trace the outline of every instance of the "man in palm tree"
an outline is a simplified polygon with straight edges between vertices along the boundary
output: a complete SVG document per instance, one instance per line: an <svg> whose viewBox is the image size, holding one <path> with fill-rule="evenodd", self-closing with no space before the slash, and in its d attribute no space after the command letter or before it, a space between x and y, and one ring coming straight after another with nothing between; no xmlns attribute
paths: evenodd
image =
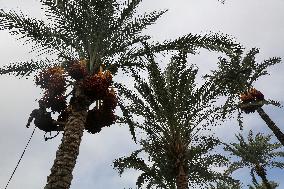
<svg viewBox="0 0 284 189"><path fill-rule="evenodd" d="M30 125L34 118L34 122L35 126L42 130L46 132L57 131L63 131L63 126L57 124L59 123L52 119L51 114L51 113L46 111L46 107L44 102L41 100L37 103L39 103L39 107L38 109L34 109L30 115L28 122L26 125L26 126L28 129Z"/></svg>

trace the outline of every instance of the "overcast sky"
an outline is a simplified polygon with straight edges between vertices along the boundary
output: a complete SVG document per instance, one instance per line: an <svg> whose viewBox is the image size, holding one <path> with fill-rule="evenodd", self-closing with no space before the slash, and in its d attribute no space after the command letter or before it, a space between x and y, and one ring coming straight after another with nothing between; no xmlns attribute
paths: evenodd
<svg viewBox="0 0 284 189"><path fill-rule="evenodd" d="M284 0L228 0L224 5L215 0L144 0L139 9L140 13L156 9L170 9L167 13L154 25L144 32L159 40L172 39L188 33L198 33L219 32L231 35L247 49L254 47L260 48L260 53L256 59L260 61L270 57L279 56L283 58L284 52ZM116 158L127 155L139 147L132 142L127 128L115 125L104 129L97 135L91 135L85 132L80 150L80 154L74 172L74 177L71 188L118 189L134 187L138 172L134 171L129 171L119 177L116 171L112 169L112 161ZM0 144L0 188L4 188L33 129L25 129L29 113L37 106L36 99L41 98L40 89L34 86L33 78L20 80L12 76L0 76L1 93L0 98L0 125L1 129ZM61 136L47 142L43 139L43 132L37 130L27 151L8 189L28 188L32 189L43 188L46 182L46 178L49 174ZM23 46L21 42L16 40L4 31L0 31L0 45L1 59L0 66L11 62L42 58L28 52L32 49L29 45ZM284 102L284 64L279 64L268 70L271 76L266 76L256 83L256 88L264 93L265 98L272 99ZM41 18L42 14L38 1L34 0L0 0L0 8L21 10L25 13ZM203 74L216 67L217 55L201 50L199 55L190 58L191 62L197 65ZM244 134L251 128L260 132L271 133L257 114L245 116L245 124ZM237 121L229 121L217 130L217 135L226 141L234 141L233 136L238 130ZM283 131L284 110L271 106L264 106L265 110ZM268 170L268 179L281 183L279 189L284 188L284 170L274 169L276 170ZM234 173L235 177L243 180L245 185L249 183L250 177L247 168ZM126 80L122 76L117 80Z"/></svg>

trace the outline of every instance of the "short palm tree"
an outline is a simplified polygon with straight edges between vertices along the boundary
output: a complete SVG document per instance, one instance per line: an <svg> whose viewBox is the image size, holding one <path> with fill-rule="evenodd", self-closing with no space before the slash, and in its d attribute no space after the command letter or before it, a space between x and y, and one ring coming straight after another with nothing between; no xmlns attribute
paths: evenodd
<svg viewBox="0 0 284 189"><path fill-rule="evenodd" d="M218 172L211 169L212 167L226 165L226 158L219 154L215 154L211 151L219 144L219 140L211 136L202 134L200 130L207 130L209 125L212 124L215 117L215 113L218 108L214 106L214 102L218 95L218 91L215 92L213 83L209 82L205 82L202 86L196 87L195 79L198 69L193 65L187 66L187 52L182 51L172 57L164 72L159 67L156 62L154 55L149 52L146 58L148 62L147 67L149 81L145 81L136 70L132 70L132 75L135 79L135 88L138 92L138 94L120 85L118 93L120 97L124 96L129 102L129 105L120 105L125 117L120 121L136 127L137 131L142 131L147 136L140 141L142 149L135 151L131 156L118 159L114 162L114 167L119 170L120 175L126 168L133 168L142 171L142 174L138 177L137 184L139 188L145 184L147 188L158 187L156 188L187 189L191 186L195 186L203 187L217 180L224 180L229 182L233 182L230 178L225 176ZM145 152L149 158L150 164L146 163L143 159L138 156L140 152ZM144 122L139 122L133 118L134 115L143 117Z"/></svg>
<svg viewBox="0 0 284 189"><path fill-rule="evenodd" d="M144 67L143 63L139 58L149 51L158 52L169 50L182 50L193 52L199 47L222 52L232 55L236 53L241 47L226 36L211 34L205 36L188 34L175 40L161 42L152 42L147 50L140 44L150 40L150 36L142 35L141 31L156 21L165 11L156 11L138 16L134 16L137 8L142 0L135 0L119 3L114 0L78 0L74 1L58 0L40 0L49 22L29 17L12 11L5 11L0 8L0 30L9 30L12 35L17 35L29 42L34 42L33 50L38 52L40 56L47 54L54 54L58 57L53 60L47 59L35 60L7 65L0 69L0 74L13 74L19 76L28 76L37 71L41 71L36 79L36 84L46 90L45 94L40 103L40 108L32 112L30 121L35 117L35 125L45 131L55 130L64 131L62 141L56 154L56 158L46 185L44 189L65 189L70 187L72 179L72 173L79 152L79 148L84 129L94 133L98 132L102 126L113 124L114 119L113 110L115 103L113 92L107 91L111 83L112 75L117 73L118 68L127 69L133 66ZM47 108L60 113L58 120L52 120ZM65 94L67 86L72 88L71 98L69 105L66 100L69 94ZM89 106L94 102L98 103L96 108L89 111ZM99 68L103 65L108 71L103 72ZM99 105L104 101L103 106Z"/></svg>
<svg viewBox="0 0 284 189"><path fill-rule="evenodd" d="M254 185L259 186L253 173L256 173L262 180L263 184L267 189L271 189L273 188L269 181L268 181L266 169L269 168L284 168L284 162L276 160L279 158L284 158L284 151L281 151L282 144L278 143L270 143L272 135L264 135L259 133L254 137L251 129L246 142L245 138L241 134L237 135L238 143L225 144L225 151L228 151L232 155L240 158L240 161L233 162L229 167L225 174L230 174L236 170L245 167L251 168L251 174Z"/></svg>
<svg viewBox="0 0 284 189"><path fill-rule="evenodd" d="M232 56L228 59L224 58L219 58L218 69L211 74L204 76L211 78L216 84L216 88L219 88L221 92L224 96L228 97L224 106L223 111L223 118L227 117L236 110L238 110L238 118L241 129L242 127L242 121L241 112L249 113L257 111L260 116L284 147L284 133L280 129L271 119L265 112L262 108L263 105L271 104L276 106L281 107L280 103L276 101L272 100L265 99L263 94L259 91L253 88L253 83L257 80L262 76L268 74L267 69L270 66L280 63L282 59L275 57L265 60L261 63L257 63L255 59L256 54L258 54L260 50L253 48L242 58L242 53L241 52L236 56Z"/></svg>

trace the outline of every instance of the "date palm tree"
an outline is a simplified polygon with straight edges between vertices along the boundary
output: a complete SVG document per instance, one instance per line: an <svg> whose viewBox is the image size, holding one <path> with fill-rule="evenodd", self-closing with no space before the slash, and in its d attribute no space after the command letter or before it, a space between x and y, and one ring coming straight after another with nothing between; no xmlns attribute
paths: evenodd
<svg viewBox="0 0 284 189"><path fill-rule="evenodd" d="M153 54L149 52L146 58L149 63L147 65L148 81L142 78L137 70L132 70L132 75L135 79L135 88L138 93L130 90L120 84L116 86L120 89L118 92L119 96L124 98L124 102L128 101L130 103L120 105L125 117L119 121L135 126L137 132L141 131L146 136L139 141L143 148L134 152L128 157L119 158L114 163L114 167L122 174L125 169L132 168L143 172L138 178L136 183L140 189L144 185L148 188L187 189L191 186L206 187L209 183L218 180L223 180L229 182L234 182L228 177L223 175L219 172L212 170L210 166L221 166L226 164L226 158L219 154L212 152L219 143L219 140L210 135L202 134L201 130L207 130L209 125L212 124L215 117L215 113L218 107L213 105L219 93L214 90L214 83L206 82L200 87L196 86L195 80L198 69L193 65L187 66L187 52L182 51L177 54L173 55L170 62L163 72L158 65ZM138 155L143 152L150 158L148 163ZM143 118L143 121L134 120L134 116Z"/></svg>
<svg viewBox="0 0 284 189"><path fill-rule="evenodd" d="M216 84L216 88L219 88L222 94L227 97L226 103L224 104L223 111L223 118L231 116L234 111L238 110L238 119L241 129L242 127L242 119L241 112L250 113L257 111L260 116L269 128L274 134L284 147L284 134L281 130L263 109L261 106L271 104L278 107L281 107L280 103L276 101L268 99L265 99L263 94L259 91L253 88L253 83L257 80L262 76L268 74L267 69L270 66L280 63L281 59L277 57L270 58L265 60L261 63L257 63L255 59L256 54L258 54L260 50L253 48L242 58L242 53L240 53L236 56L233 56L228 59L224 58L220 58L218 64L218 69L216 70L210 75L209 74L205 76L211 78Z"/></svg>
<svg viewBox="0 0 284 189"><path fill-rule="evenodd" d="M106 117L98 113L101 101L110 93L106 91L111 82L112 75L116 74L119 68L126 70L132 66L144 67L140 57L144 55L149 51L158 52L169 50L181 50L193 52L200 47L233 55L242 48L228 37L216 34L200 35L189 34L174 40L159 42L150 41L150 36L140 34L143 29L152 24L167 11L156 11L135 17L136 9L142 0L135 0L119 3L114 0L78 0L74 1L60 0L40 0L48 20L47 22L43 20L35 19L14 11L5 11L0 8L0 30L9 30L10 34L19 36L26 42L34 42L33 50L38 52L41 57L47 54L55 54L57 58L53 60L49 59L35 60L10 64L0 69L0 74L12 74L23 77L28 76L35 72L40 71L35 83L46 90L39 109L33 111L30 121L35 117L35 124L40 128L46 131L50 130L47 125L52 125L52 130L63 131L62 142L57 151L55 160L46 184L45 189L65 189L70 187L73 178L72 174L79 152L79 148L84 129L94 133L99 132L100 128L92 129L88 120L95 125L99 120L94 121L91 117ZM45 110L50 107L53 112L61 113L57 121L50 119L50 113ZM65 94L67 86L72 88L70 104L66 103L67 94ZM103 120L105 125L111 124L114 117L109 111L110 120ZM96 101L98 105L92 111L88 111L90 105ZM150 44L147 50L140 44L148 40ZM107 71L103 74L99 67L103 65ZM113 108L115 103L108 105ZM99 85L101 89L97 90ZM134 129L130 127L131 132Z"/></svg>
<svg viewBox="0 0 284 189"><path fill-rule="evenodd" d="M255 177L254 173L256 173L262 180L263 185L268 189L272 189L273 187L267 178L267 174L266 169L269 168L284 168L284 162L276 160L279 157L284 157L284 153L281 149L282 145L279 143L270 143L272 135L265 135L258 133L254 138L252 131L250 130L246 141L244 137L240 134L236 136L238 140L238 143L225 144L225 151L228 151L232 155L240 158L240 160L232 163L226 172L226 174L230 174L236 170L241 168L246 167L250 168L253 182L256 187L260 187Z"/></svg>

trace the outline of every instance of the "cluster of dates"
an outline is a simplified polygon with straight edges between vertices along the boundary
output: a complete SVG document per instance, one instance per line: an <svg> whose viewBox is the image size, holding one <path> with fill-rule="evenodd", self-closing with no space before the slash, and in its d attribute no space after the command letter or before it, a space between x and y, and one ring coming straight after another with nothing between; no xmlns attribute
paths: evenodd
<svg viewBox="0 0 284 189"><path fill-rule="evenodd" d="M103 99L104 100L98 100L96 101L96 105L93 109L88 111L88 114L86 124L86 130L92 134L100 132L101 128L112 125L115 122L116 118L113 111L117 105L117 101L114 90L112 88L111 90L107 92Z"/></svg>
<svg viewBox="0 0 284 189"><path fill-rule="evenodd" d="M254 88L252 88L247 91L241 94L240 95L240 100L242 101L240 105L240 109L246 113L248 113L246 114L254 112L261 106L255 102L264 100L264 95L259 91Z"/></svg>
<svg viewBox="0 0 284 189"><path fill-rule="evenodd" d="M35 81L36 85L38 85L43 89L45 89L44 95L41 100L44 104L45 104L46 108L50 108L53 112L60 112L64 110L67 107L66 98L64 95L66 90L66 83L65 72L63 68L59 66L55 66L55 67L48 68L40 72L38 76L36 76Z"/></svg>
<svg viewBox="0 0 284 189"><path fill-rule="evenodd" d="M96 105L93 109L88 111L86 126L86 130L91 133L96 133L100 131L102 127L109 126L115 122L116 118L114 114L114 110L117 104L116 96L113 88L109 89L111 85L112 81L112 76L109 70L103 71L101 67L99 72L95 74L89 74L87 67L87 61L83 60L77 61L73 61L68 64L68 68L65 69L61 67L57 66L50 68L44 70L38 74L35 79L35 83L45 90L44 95L41 100L46 108L50 108L52 112L58 112L59 114L57 122L66 122L71 112L70 107L71 106L67 106L66 95L65 97L66 88L68 81L67 76L69 76L73 79L81 82L77 82L82 91L82 94L86 96L89 100L91 102L95 103Z"/></svg>

